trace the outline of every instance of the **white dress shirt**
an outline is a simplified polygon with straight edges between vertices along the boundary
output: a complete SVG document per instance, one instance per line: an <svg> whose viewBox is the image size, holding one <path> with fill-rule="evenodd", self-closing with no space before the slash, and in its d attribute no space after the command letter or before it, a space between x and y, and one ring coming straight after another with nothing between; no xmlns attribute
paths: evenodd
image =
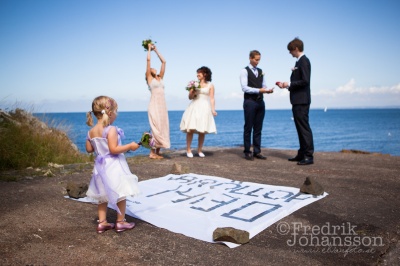
<svg viewBox="0 0 400 266"><path fill-rule="evenodd" d="M246 68L245 68L241 70L240 75L240 79L242 90L243 92L251 94L258 94L260 88L256 88L250 87L248 85L248 73ZM263 75L262 88L266 88L265 79ZM253 69L254 67L250 64L247 66L253 71L254 71Z"/></svg>

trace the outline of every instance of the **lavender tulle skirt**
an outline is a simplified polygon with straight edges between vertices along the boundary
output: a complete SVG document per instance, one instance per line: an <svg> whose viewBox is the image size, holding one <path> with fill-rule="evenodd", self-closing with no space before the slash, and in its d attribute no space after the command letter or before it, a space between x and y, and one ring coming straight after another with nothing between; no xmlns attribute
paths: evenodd
<svg viewBox="0 0 400 266"><path fill-rule="evenodd" d="M120 213L116 203L126 199L127 196L135 196L140 194L138 183L138 177L131 173L125 158L124 154L114 155L110 155L103 156L97 156L96 159L91 180L86 195L98 204L107 202Z"/></svg>

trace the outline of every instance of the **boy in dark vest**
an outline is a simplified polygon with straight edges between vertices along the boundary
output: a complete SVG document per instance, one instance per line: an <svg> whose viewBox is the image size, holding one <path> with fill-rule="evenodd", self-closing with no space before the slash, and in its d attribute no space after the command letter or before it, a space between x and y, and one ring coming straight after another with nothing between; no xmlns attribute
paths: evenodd
<svg viewBox="0 0 400 266"><path fill-rule="evenodd" d="M266 160L267 158L261 154L261 135L265 111L265 104L263 98L263 93L273 93L273 89L267 89L264 74L260 68L256 68L261 58L260 52L256 50L252 50L249 57L250 61L249 65L242 70L240 75L240 79L242 90L244 93L244 101L243 105L245 122L244 127L244 152L246 160L254 160L254 157L258 159ZM253 134L253 152L251 152L251 137Z"/></svg>

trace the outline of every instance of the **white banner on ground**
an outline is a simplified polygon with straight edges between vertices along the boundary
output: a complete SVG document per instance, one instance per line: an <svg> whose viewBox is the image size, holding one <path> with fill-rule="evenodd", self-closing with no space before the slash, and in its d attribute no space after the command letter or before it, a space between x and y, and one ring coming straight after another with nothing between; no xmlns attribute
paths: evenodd
<svg viewBox="0 0 400 266"><path fill-rule="evenodd" d="M325 197L327 193L317 197L309 194L300 193L299 188L276 186L247 182L241 182L219 177L194 174L175 175L171 174L166 176L139 182L139 186L142 194L136 198L128 197L126 214L165 229L201 240L213 243L213 231L219 227L231 227L249 232L251 238L279 220L299 209L309 204ZM228 242L223 243L232 248L240 245ZM83 199L80 201L88 201Z"/></svg>

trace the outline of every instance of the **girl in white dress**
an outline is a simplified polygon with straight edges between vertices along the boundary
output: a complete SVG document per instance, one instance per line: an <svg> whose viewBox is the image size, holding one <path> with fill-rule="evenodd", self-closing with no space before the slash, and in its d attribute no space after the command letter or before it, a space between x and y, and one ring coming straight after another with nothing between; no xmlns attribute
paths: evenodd
<svg viewBox="0 0 400 266"><path fill-rule="evenodd" d="M184 112L180 125L180 130L186 133L186 140L187 148L186 153L188 158L193 158L193 155L191 151L191 145L194 133L198 134L198 147L197 151L199 157L206 157L202 151L205 138L205 134L217 132L214 117L218 114L215 110L214 86L211 82L212 78L212 71L207 67L203 66L197 70L197 77L199 81L200 87L189 91L189 97L192 101Z"/></svg>
<svg viewBox="0 0 400 266"><path fill-rule="evenodd" d="M136 224L125 222L126 197L139 194L138 181L137 176L131 173L123 152L133 151L139 148L138 144L134 142L128 144L122 145L121 140L124 135L122 129L110 125L116 120L118 106L114 99L106 96L99 96L92 101L92 111L87 113L87 125L92 126L87 135L86 148L88 153L96 152L96 157L93 172L89 187L86 195L98 203L98 221L97 232L102 233L115 227L116 232L121 232L133 228ZM108 223L106 219L108 203L117 210L117 219L116 224ZM96 125L93 125L92 113L98 120Z"/></svg>

